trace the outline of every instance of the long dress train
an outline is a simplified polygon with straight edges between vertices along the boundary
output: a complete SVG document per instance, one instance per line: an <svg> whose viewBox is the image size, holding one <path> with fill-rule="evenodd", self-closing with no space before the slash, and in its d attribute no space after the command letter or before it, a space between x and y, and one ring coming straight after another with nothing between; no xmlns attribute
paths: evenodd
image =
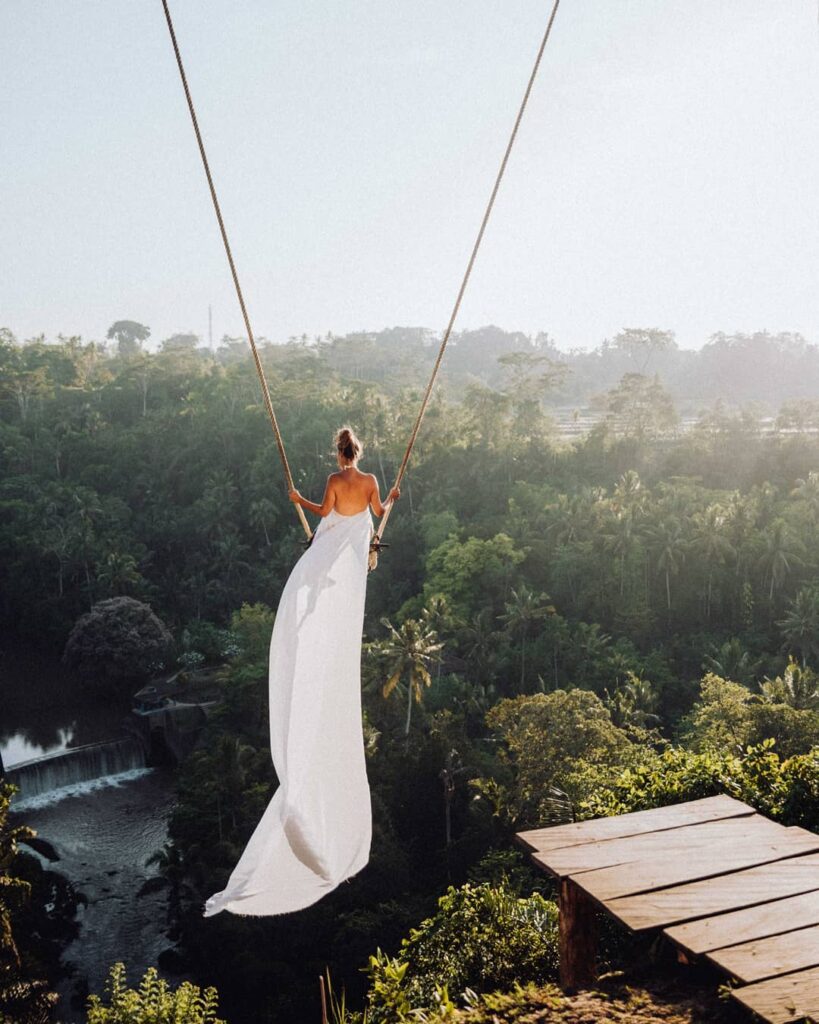
<svg viewBox="0 0 819 1024"><path fill-rule="evenodd" d="M225 887L205 902L204 917L226 910L241 915L275 915L308 907L364 867L368 860L371 840L371 808L361 724L360 663L369 546L373 528L369 508L349 517L332 510L319 524L311 544L296 564L282 592L271 638L269 679L271 755L280 783Z"/></svg>

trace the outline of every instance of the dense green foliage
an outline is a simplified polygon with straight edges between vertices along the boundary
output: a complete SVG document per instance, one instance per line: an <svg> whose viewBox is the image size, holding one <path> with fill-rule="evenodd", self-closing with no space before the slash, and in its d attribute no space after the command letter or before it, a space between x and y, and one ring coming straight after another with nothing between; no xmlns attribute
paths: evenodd
<svg viewBox="0 0 819 1024"><path fill-rule="evenodd" d="M204 992L189 982L184 982L174 990L158 976L155 968L149 968L136 989L128 989L125 965L119 961L110 970L105 1000L93 994L89 997L87 1024L226 1024L216 1016L218 999L214 989L208 988Z"/></svg>
<svg viewBox="0 0 819 1024"><path fill-rule="evenodd" d="M783 822L819 828L819 575L819 403L819 351L796 336L715 336L700 353L679 351L666 331L630 329L592 353L560 354L545 336L531 339L490 328L458 336L424 425L379 569L369 578L364 657L364 727L375 820L371 862L361 874L301 914L271 919L201 918L204 897L221 888L276 786L268 749L267 652L276 599L301 543L243 341L228 339L213 353L178 335L149 354L142 325L122 320L109 333L115 348L66 339L54 345L0 338L0 628L24 642L45 637L60 651L78 619L127 598L149 605L174 636L161 653L167 667L213 667L223 697L196 750L180 768L169 844L155 859L169 883L169 912L187 968L203 984L217 986L230 1024L317 1018L317 979L328 967L353 1004L375 1014L463 1003L464 990L545 979L554 968L552 913L543 882L510 847L515 829L730 792ZM329 444L335 426L350 421L366 441L365 463L387 488L396 469L432 352L429 332L397 330L261 348L300 491L318 497L331 464ZM88 655L108 658L115 629L88 644Z"/></svg>
<svg viewBox="0 0 819 1024"><path fill-rule="evenodd" d="M33 954L25 922L21 925L31 894L31 883L20 876L18 868L18 843L35 835L27 826L9 823L8 812L14 788L0 779L0 1024L47 1024L57 998L41 975L43 966Z"/></svg>
<svg viewBox="0 0 819 1024"><path fill-rule="evenodd" d="M459 889L451 888L439 899L437 914L425 920L404 939L396 957L389 957L380 951L369 959L368 1023L387 1024L406 1018L413 1008L430 1007L447 999L450 992L459 995L468 988L486 992L512 987L519 978L542 981L554 978L557 970L557 907L536 893L522 899L502 884L493 887L485 883L476 887L465 885Z"/></svg>
<svg viewBox="0 0 819 1024"><path fill-rule="evenodd" d="M150 676L151 672L162 666L172 644L171 634L147 605L130 597L121 596L98 601L89 612L79 618L68 636L63 657L64 662L85 679L107 681L111 680L130 684Z"/></svg>

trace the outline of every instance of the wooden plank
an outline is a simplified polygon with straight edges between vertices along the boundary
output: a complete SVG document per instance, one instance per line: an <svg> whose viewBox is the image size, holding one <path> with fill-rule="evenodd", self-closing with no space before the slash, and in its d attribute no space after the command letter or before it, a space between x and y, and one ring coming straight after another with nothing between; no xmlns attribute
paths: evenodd
<svg viewBox="0 0 819 1024"><path fill-rule="evenodd" d="M695 863L691 855L695 850L713 855L737 846L748 847L786 837L788 832L783 826L759 815L752 815L703 823L618 839L552 850L546 853L533 853L532 859L560 878L575 875L582 872L664 858L675 860L680 867ZM688 880L683 872L680 880Z"/></svg>
<svg viewBox="0 0 819 1024"><path fill-rule="evenodd" d="M691 955L700 955L732 945L741 937L745 942L819 924L819 862L815 862L811 868L815 890L782 899L773 897L772 901L727 913L723 913L667 928L664 935ZM783 865L793 864L790 860L775 863Z"/></svg>
<svg viewBox="0 0 819 1024"><path fill-rule="evenodd" d="M631 929L637 931L658 928L756 905L814 890L819 869L819 855L809 854L775 861L699 881L663 888L643 894L614 899L606 903L606 908ZM584 883L590 876L582 876Z"/></svg>
<svg viewBox="0 0 819 1024"><path fill-rule="evenodd" d="M709 953L708 958L725 972L744 983L750 983L790 973L812 967L819 967L819 926L814 925L782 934L744 942Z"/></svg>
<svg viewBox="0 0 819 1024"><path fill-rule="evenodd" d="M574 877L588 893L603 902L710 877L734 872L749 867L819 850L819 836L804 830L782 829L780 833L747 844L735 843L717 846L701 845L679 852L679 856L665 856L582 872Z"/></svg>
<svg viewBox="0 0 819 1024"><path fill-rule="evenodd" d="M806 970L741 987L733 990L732 996L749 1009L758 1014L771 1024L788 1024L808 1018L819 1018L819 967Z"/></svg>
<svg viewBox="0 0 819 1024"><path fill-rule="evenodd" d="M553 849L620 838L727 818L754 814L754 808L723 794L685 803L615 816L521 832L516 835L516 841L527 849L543 853Z"/></svg>

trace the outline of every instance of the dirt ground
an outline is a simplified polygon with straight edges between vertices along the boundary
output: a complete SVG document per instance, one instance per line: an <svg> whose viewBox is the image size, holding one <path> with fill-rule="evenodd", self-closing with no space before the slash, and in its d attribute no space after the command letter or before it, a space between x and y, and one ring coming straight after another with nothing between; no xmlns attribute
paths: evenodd
<svg viewBox="0 0 819 1024"><path fill-rule="evenodd" d="M474 1006L444 1019L452 1024L748 1024L752 1018L730 1000L719 999L713 978L706 980L676 972L672 974L630 979L615 977L601 979L595 989L568 996L555 986L529 986L516 992L479 997ZM429 1024L437 1024L436 1017Z"/></svg>

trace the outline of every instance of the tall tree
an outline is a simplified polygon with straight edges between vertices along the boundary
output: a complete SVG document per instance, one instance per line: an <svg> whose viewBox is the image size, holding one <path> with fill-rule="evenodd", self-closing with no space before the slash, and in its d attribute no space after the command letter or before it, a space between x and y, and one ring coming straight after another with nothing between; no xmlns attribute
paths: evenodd
<svg viewBox="0 0 819 1024"><path fill-rule="evenodd" d="M656 571L664 576L665 585L667 610L670 611L672 606L671 578L678 574L685 560L689 545L685 537L681 523L676 518L667 518L652 529L649 535L650 548L654 554Z"/></svg>
<svg viewBox="0 0 819 1024"><path fill-rule="evenodd" d="M544 593L535 593L524 584L511 591L511 600L505 603L505 612L499 618L512 633L520 638L520 688L522 693L525 683L526 647L530 632L536 623L555 611L554 606L549 603L549 597Z"/></svg>
<svg viewBox="0 0 819 1024"><path fill-rule="evenodd" d="M772 603L775 593L781 588L796 566L802 564L804 547L798 539L794 537L783 519L777 517L763 535L764 549L758 560L758 566L762 570L764 582L769 582L768 597Z"/></svg>
<svg viewBox="0 0 819 1024"><path fill-rule="evenodd" d="M726 514L719 505L711 505L694 516L694 532L691 544L692 550L699 554L707 569L707 583L705 609L706 619L710 620L711 616L714 571L718 567L725 564L735 556L736 552L728 537Z"/></svg>
<svg viewBox="0 0 819 1024"><path fill-rule="evenodd" d="M378 643L377 648L390 664L389 675L382 689L383 697L388 698L401 682L405 681L407 696L407 714L405 724L405 736L408 740L411 723L413 700L420 704L423 696L423 688L431 685L432 681L429 671L429 666L443 646L438 640L436 632L418 620L406 619L397 630L386 617L381 620L389 635Z"/></svg>
<svg viewBox="0 0 819 1024"><path fill-rule="evenodd" d="M802 666L806 666L808 659L819 659L819 590L814 587L803 587L797 593L783 617L778 623L783 635L786 649L790 652L795 652L800 655Z"/></svg>
<svg viewBox="0 0 819 1024"><path fill-rule="evenodd" d="M138 354L141 350L143 342L150 336L150 328L138 322L129 320L115 321L109 328L106 335L109 340L115 340L118 347L118 354L125 359L130 358Z"/></svg>
<svg viewBox="0 0 819 1024"><path fill-rule="evenodd" d="M626 328L618 333L613 342L614 347L627 354L637 367L639 373L644 375L653 356L659 353L669 351L676 348L674 332L655 328Z"/></svg>

